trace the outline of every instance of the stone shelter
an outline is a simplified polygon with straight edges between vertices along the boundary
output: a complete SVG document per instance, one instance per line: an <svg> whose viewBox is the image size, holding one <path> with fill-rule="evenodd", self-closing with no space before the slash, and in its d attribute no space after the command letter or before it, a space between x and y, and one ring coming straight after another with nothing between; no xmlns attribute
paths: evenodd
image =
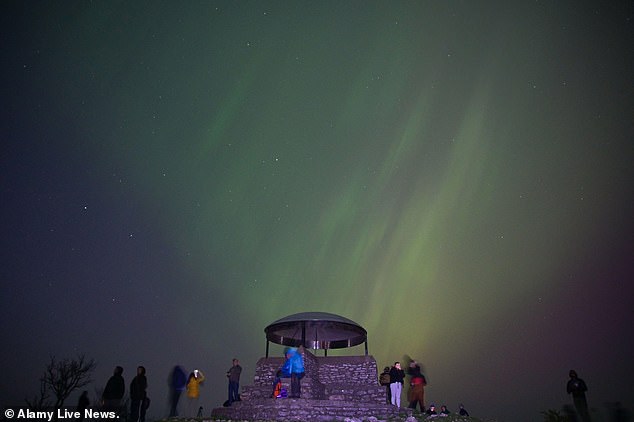
<svg viewBox="0 0 634 422"><path fill-rule="evenodd" d="M298 421L337 421L352 417L361 418L375 417L383 419L399 415L399 409L386 403L386 388L378 384L378 369L375 359L367 353L367 333L360 325L338 315L312 312L292 315L275 322L265 329L267 340L266 356L257 361L253 383L242 387L240 402L235 402L229 407L216 408L212 412L212 417L221 417L235 420ZM274 375L284 362L284 357L268 357L268 341L283 345L298 347L303 356L306 374L302 381L302 398L272 398ZM357 345L365 343L365 354L360 356L327 356L327 350ZM315 356L309 349L324 349L324 356ZM290 392L290 379L282 379L282 386Z"/></svg>

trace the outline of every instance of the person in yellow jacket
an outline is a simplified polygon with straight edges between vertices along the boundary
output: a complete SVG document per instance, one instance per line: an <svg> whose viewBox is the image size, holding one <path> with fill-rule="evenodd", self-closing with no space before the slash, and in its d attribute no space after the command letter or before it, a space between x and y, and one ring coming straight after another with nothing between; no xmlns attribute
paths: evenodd
<svg viewBox="0 0 634 422"><path fill-rule="evenodd" d="M191 417L202 417L202 412L199 412L199 405L200 385L204 380L205 378L202 372L196 369L189 375L186 387L188 402L188 410L187 415Z"/></svg>

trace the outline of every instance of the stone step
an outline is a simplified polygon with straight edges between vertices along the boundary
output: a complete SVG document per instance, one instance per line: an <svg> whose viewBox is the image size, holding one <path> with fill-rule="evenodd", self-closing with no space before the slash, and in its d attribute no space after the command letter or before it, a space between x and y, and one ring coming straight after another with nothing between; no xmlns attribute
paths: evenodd
<svg viewBox="0 0 634 422"><path fill-rule="evenodd" d="M272 385L275 378L274 376L266 377L262 377L258 378L258 382L254 382L253 385L263 386L267 386ZM319 382L318 378L313 374L306 373L302 379L302 383L306 382L311 383L315 381ZM290 384L291 377L280 378L284 386L285 383Z"/></svg>
<svg viewBox="0 0 634 422"><path fill-rule="evenodd" d="M260 420L273 421L279 420L292 421L341 421L353 417L366 419L373 416L379 419L385 419L397 416L402 412L406 412L403 408L400 412L395 406L384 404L342 401L316 400L306 399L256 399L234 403L229 407L216 408L212 412L212 417L218 417L236 420L243 420L256 421Z"/></svg>
<svg viewBox="0 0 634 422"><path fill-rule="evenodd" d="M325 399L324 389L324 385L315 380L314 380L309 377L306 377L301 380L301 394L303 398L310 399ZM265 386L257 385L247 385L242 387L241 396L242 400L260 399L271 398L273 391L273 384ZM286 379L282 379L282 387L286 389L286 390L289 395L291 390L290 385L290 379L284 378Z"/></svg>
<svg viewBox="0 0 634 422"><path fill-rule="evenodd" d="M329 384L324 387L324 394L323 398L327 400L346 401L354 401L376 403L381 403L387 395L386 387L378 385L374 386L352 385L335 385Z"/></svg>

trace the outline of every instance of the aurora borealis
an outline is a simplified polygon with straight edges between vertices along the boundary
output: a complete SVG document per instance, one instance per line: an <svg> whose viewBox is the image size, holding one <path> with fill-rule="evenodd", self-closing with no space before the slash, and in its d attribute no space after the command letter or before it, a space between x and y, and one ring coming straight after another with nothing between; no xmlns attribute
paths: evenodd
<svg viewBox="0 0 634 422"><path fill-rule="evenodd" d="M634 320L632 245L634 104L633 2L457 1L346 1L2 2L2 280L1 311L3 347L2 404L13 404L37 393L39 377L51 353L61 357L83 353L99 362L91 397L104 386L115 365L122 365L128 385L138 364L146 365L154 417L166 416L167 377L174 364L201 369L208 377L201 396L206 413L226 399L225 373L235 355L243 364L242 385L251 383L256 360L264 354L264 326L286 315L308 311L331 312L356 321L368 331L370 351L381 369L408 354L422 362L430 381L425 398L455 410L462 401L473 415L508 421L536 421L541 410L556 409L571 401L564 391L568 370L574 367L588 384L589 405L604 415L606 402L618 401L633 410L632 324Z"/></svg>

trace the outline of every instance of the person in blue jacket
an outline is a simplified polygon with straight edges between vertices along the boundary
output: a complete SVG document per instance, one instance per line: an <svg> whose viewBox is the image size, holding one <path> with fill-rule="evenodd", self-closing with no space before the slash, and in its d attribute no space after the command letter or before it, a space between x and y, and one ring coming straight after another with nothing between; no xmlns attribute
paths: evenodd
<svg viewBox="0 0 634 422"><path fill-rule="evenodd" d="M283 377L291 377L291 391L290 398L300 398L301 394L301 385L300 380L304 377L305 373L302 354L294 347L285 348L285 354L286 360L282 368Z"/></svg>
<svg viewBox="0 0 634 422"><path fill-rule="evenodd" d="M170 383L171 390L170 403L170 412L169 416L174 417L178 416L178 403L181 395L183 391L185 391L187 383L187 375L182 366L176 365L173 369L171 376Z"/></svg>

